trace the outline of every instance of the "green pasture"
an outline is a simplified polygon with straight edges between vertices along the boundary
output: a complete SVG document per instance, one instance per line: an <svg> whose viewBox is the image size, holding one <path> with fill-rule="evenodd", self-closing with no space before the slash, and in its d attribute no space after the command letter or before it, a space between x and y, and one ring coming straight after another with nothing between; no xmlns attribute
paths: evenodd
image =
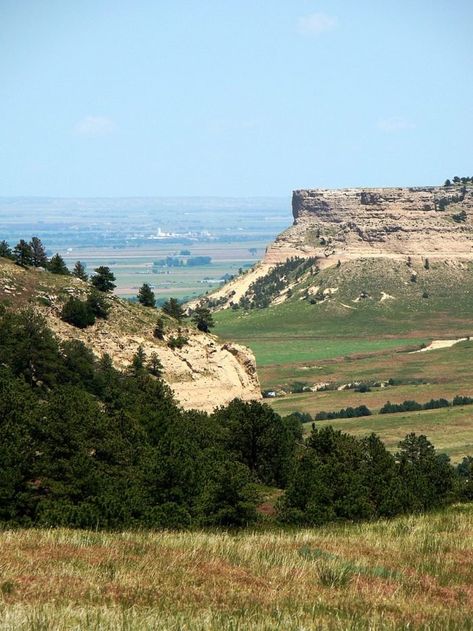
<svg viewBox="0 0 473 631"><path fill-rule="evenodd" d="M426 339L420 338L411 339L407 338L350 338L336 339L304 338L290 337L286 339L266 338L248 340L248 344L255 354L258 367L276 364L283 364L299 362L323 360L343 357L361 353L371 353L396 348L417 347L424 343Z"/></svg>
<svg viewBox="0 0 473 631"><path fill-rule="evenodd" d="M351 419L338 419L330 421L317 421L316 425L320 427L330 425L339 430L353 434L357 436L367 435L373 432L379 435L388 448L395 451L400 440L404 438L406 434L413 432L426 435L440 452L445 452L456 462L460 461L465 455L473 455L473 406L460 406L454 407L414 412L403 412L394 414L376 415ZM312 427L309 423L304 426L307 431Z"/></svg>

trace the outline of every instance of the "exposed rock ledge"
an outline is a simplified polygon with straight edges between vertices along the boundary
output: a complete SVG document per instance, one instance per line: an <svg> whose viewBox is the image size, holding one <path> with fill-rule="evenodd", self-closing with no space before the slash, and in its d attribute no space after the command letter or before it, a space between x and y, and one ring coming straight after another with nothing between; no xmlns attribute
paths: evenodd
<svg viewBox="0 0 473 631"><path fill-rule="evenodd" d="M319 267L326 268L343 261L368 258L405 259L409 256L419 258L472 260L473 256L473 186L363 189L330 189L297 190L293 192L293 225L278 236L268 248L263 260L251 270L220 288L212 294L212 298L220 301L220 307L227 308L238 301L247 291L252 282L268 273L273 266L292 257L317 257Z"/></svg>
<svg viewBox="0 0 473 631"><path fill-rule="evenodd" d="M294 225L279 236L268 252L268 260L284 260L298 250L300 256L319 256L329 264L334 264L340 258L378 257L397 258L416 257L473 259L473 186L461 187L446 187L389 188L381 189L299 190L293 192L293 207Z"/></svg>

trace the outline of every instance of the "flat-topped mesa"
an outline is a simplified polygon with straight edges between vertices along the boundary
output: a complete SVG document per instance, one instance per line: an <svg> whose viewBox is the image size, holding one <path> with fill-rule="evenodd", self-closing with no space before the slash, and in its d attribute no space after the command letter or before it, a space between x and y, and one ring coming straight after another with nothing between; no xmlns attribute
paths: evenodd
<svg viewBox="0 0 473 631"><path fill-rule="evenodd" d="M334 264L338 259L368 257L402 258L408 255L446 259L451 258L473 259L473 185L466 186L328 190L322 189L293 191L294 225L279 236L268 252L266 262L278 262L292 256L320 256L327 265Z"/></svg>

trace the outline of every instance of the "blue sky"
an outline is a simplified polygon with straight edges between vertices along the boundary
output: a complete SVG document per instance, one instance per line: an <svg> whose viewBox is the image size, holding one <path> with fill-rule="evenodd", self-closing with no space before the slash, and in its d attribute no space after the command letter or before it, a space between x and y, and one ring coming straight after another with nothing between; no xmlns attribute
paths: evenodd
<svg viewBox="0 0 473 631"><path fill-rule="evenodd" d="M453 175L473 175L473 80L473 2L469 0L325 0L0 0L0 195L95 196L197 195L248 196L289 195L294 188L436 184Z"/></svg>

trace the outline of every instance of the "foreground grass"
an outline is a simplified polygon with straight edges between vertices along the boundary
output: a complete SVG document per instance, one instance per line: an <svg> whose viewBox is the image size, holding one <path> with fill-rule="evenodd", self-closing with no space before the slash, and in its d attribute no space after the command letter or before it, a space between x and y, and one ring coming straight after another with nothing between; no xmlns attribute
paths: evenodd
<svg viewBox="0 0 473 631"><path fill-rule="evenodd" d="M113 534L68 530L36 530L1 532L0 625L1 631L85 629L89 630L144 629L206 630L399 629L473 629L473 506L458 505L440 513L366 524L335 525L315 530L228 533L176 533L166 532Z"/></svg>

